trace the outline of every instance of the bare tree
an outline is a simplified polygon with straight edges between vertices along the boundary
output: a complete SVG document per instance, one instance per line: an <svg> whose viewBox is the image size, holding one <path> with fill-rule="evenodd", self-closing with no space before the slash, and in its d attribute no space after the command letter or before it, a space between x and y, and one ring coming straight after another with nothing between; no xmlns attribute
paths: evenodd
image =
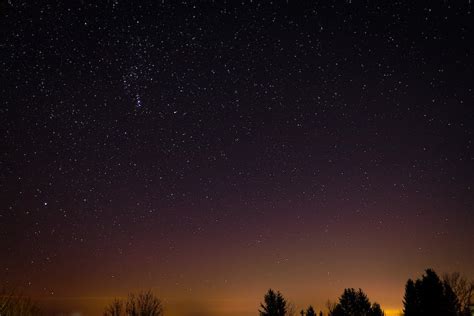
<svg viewBox="0 0 474 316"><path fill-rule="evenodd" d="M107 306L103 316L161 316L164 314L163 310L163 306L161 300L154 295L151 291L146 291L135 294L129 294L128 298L124 301L119 299L115 299L111 304Z"/></svg>
<svg viewBox="0 0 474 316"><path fill-rule="evenodd" d="M106 307L104 314L104 316L122 316L123 306L124 305L122 301L118 299L114 299L114 300L110 305Z"/></svg>
<svg viewBox="0 0 474 316"><path fill-rule="evenodd" d="M32 316L41 315L41 311L29 298L24 296L20 294L16 294L14 290L0 289L0 315L5 316Z"/></svg>
<svg viewBox="0 0 474 316"><path fill-rule="evenodd" d="M444 274L443 278L445 282L449 285L457 297L459 303L462 311L466 311L469 307L469 305L474 295L474 281L470 281L468 280L458 272L450 273Z"/></svg>

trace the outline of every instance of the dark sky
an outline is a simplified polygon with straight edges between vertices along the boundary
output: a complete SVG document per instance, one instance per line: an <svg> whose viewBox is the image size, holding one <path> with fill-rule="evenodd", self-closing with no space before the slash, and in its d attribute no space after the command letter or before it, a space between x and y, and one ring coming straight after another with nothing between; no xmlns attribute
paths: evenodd
<svg viewBox="0 0 474 316"><path fill-rule="evenodd" d="M272 3L264 1L0 1L0 103L0 250L0 283L22 290L55 310L98 316L108 298L150 287L166 301L169 315L256 315L259 303L269 286L278 289L299 307L310 303L321 309L327 299L335 299L345 287L361 287L388 311L400 309L405 281L431 266L441 273L455 271L474 277L473 121L474 19L469 1L382 1L289 1Z"/></svg>

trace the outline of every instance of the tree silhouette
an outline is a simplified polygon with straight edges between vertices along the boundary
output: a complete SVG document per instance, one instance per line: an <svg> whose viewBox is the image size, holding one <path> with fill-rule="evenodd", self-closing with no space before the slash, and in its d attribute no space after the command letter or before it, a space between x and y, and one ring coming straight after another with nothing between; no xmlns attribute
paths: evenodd
<svg viewBox="0 0 474 316"><path fill-rule="evenodd" d="M282 296L280 292L274 292L271 288L264 297L264 303L261 304L261 309L259 310L260 316L287 316L287 303L283 296Z"/></svg>
<svg viewBox="0 0 474 316"><path fill-rule="evenodd" d="M437 274L432 269L427 269L421 279L417 279L415 283L411 280L408 280L405 289L404 302L403 300L404 307L403 311L405 316L456 316L461 315L461 305L456 294L452 288L448 281L441 281Z"/></svg>
<svg viewBox="0 0 474 316"><path fill-rule="evenodd" d="M374 302L372 305L371 309L368 315L371 316L383 316L385 315L381 307L378 303Z"/></svg>
<svg viewBox="0 0 474 316"><path fill-rule="evenodd" d="M311 305L307 308L306 312L306 316L316 316L316 313L313 307Z"/></svg>
<svg viewBox="0 0 474 316"><path fill-rule="evenodd" d="M360 289L357 292L354 288L345 289L339 300L339 303L330 309L329 315L332 316L383 316L384 314L379 304L375 303L372 306L366 294Z"/></svg>
<svg viewBox="0 0 474 316"><path fill-rule="evenodd" d="M461 308L460 304L456 295L449 284L445 281L443 283L445 300L444 300L446 315L456 316L461 314Z"/></svg>
<svg viewBox="0 0 474 316"><path fill-rule="evenodd" d="M123 306L124 305L122 301L118 299L114 299L114 301L107 306L104 312L104 316L122 316Z"/></svg>
<svg viewBox="0 0 474 316"><path fill-rule="evenodd" d="M22 295L16 292L15 290L3 288L4 289L0 289L0 316L33 316L42 315L41 311L36 304L32 302L29 298Z"/></svg>
<svg viewBox="0 0 474 316"><path fill-rule="evenodd" d="M416 291L415 284L413 280L409 279L406 284L405 289L405 293L403 303L404 305L403 312L405 316L415 316L419 314L420 313L420 309L417 295Z"/></svg>
<svg viewBox="0 0 474 316"><path fill-rule="evenodd" d="M459 273L455 272L456 273L446 274L443 277L444 282L449 285L456 296L459 304L459 308L463 316L471 316L469 308L470 300L474 294L474 281L469 281Z"/></svg>
<svg viewBox="0 0 474 316"><path fill-rule="evenodd" d="M438 315L443 316L447 315L443 284L436 273L432 269L427 269L425 273L422 277L421 282L417 282L416 285L418 286L417 290L419 297L421 310L423 314L421 315L432 316Z"/></svg>
<svg viewBox="0 0 474 316"><path fill-rule="evenodd" d="M115 299L111 304L107 306L104 312L104 316L163 316L163 306L160 299L155 296L151 291L146 291L136 294L130 293L126 301Z"/></svg>

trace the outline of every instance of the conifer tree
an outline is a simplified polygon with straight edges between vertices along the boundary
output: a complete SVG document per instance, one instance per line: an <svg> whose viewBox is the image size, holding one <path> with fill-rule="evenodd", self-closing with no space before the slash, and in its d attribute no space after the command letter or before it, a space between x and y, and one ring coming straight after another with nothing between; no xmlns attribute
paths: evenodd
<svg viewBox="0 0 474 316"><path fill-rule="evenodd" d="M259 310L260 316L287 316L287 303L286 301L280 292L276 292L271 289L267 293L264 297L264 303L261 304L261 309Z"/></svg>
<svg viewBox="0 0 474 316"><path fill-rule="evenodd" d="M416 289L413 280L409 279L406 284L405 289L405 293L403 303L404 307L403 310L404 316L415 316L419 315L420 311L419 305L418 305Z"/></svg>

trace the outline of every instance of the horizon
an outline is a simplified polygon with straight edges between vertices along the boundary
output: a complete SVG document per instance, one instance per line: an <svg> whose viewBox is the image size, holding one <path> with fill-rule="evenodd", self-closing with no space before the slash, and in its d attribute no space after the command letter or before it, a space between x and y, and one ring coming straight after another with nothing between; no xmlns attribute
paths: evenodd
<svg viewBox="0 0 474 316"><path fill-rule="evenodd" d="M263 301L263 294L257 298L256 292L265 293L265 289L250 291L250 294L242 295L243 291L238 291L237 297L230 294L222 295L215 294L208 296L197 294L190 290L188 296L178 295L167 296L165 290L160 291L160 287L148 287L144 289L151 290L163 302L165 314L170 316L185 315L254 315ZM42 297L31 297L41 307L43 312L59 315L72 315L76 316L85 315L102 315L106 306L115 299L125 299L130 293L140 291L138 288L129 291L125 294L118 294L107 296L62 297L58 295L53 295ZM330 292L339 294L325 299L321 297L318 298L310 294L298 294L299 301L292 300L291 291L279 290L293 307L297 315L301 309L305 309L309 306L313 306L317 312L321 311L327 316L327 301L336 302L344 288L361 288L355 285L338 288L332 286ZM378 294L372 286L369 292L365 288L361 289L367 293L371 302L381 304L386 316L402 315L402 303L404 287L408 278L401 285L398 295L386 296ZM324 293L328 292L315 287L312 293ZM411 275L410 279L421 277L422 272L418 275ZM399 304L389 305L396 301L395 297L399 297ZM311 293L311 290L303 289L304 293ZM469 280L474 279L471 275L465 276ZM294 286L292 291L298 293ZM285 288L289 290L293 287Z"/></svg>
<svg viewBox="0 0 474 316"><path fill-rule="evenodd" d="M243 300L248 302L245 308L225 307L221 305L230 306L226 302L235 300L235 298L229 298L215 301L211 300L205 301L200 300L194 301L175 301L163 300L165 314L170 316L187 315L240 315L255 315L258 309L262 299L252 309L252 305L257 300ZM73 316L89 315L93 316L98 315L103 315L104 307L115 298L126 298L127 296L115 297L77 298L47 298L38 300L39 305L45 307L49 306L44 302L49 300L70 301L83 301L85 303L77 304L66 303L65 305L70 306L74 305L78 306L75 310L69 307L64 309L59 308L55 304L52 309L45 308L44 311L54 311L56 315L60 313ZM398 309L384 309L385 316L399 316L402 312L402 308ZM327 309L324 304L319 307L312 305L318 313L321 311L327 316ZM299 314L299 310L305 309L312 304L300 305L295 304L296 310L296 314ZM196 306L200 308L204 307L205 313L194 310ZM85 310L79 306L89 306ZM87 303L84 301L93 301L94 303ZM216 304L216 301L222 304Z"/></svg>

